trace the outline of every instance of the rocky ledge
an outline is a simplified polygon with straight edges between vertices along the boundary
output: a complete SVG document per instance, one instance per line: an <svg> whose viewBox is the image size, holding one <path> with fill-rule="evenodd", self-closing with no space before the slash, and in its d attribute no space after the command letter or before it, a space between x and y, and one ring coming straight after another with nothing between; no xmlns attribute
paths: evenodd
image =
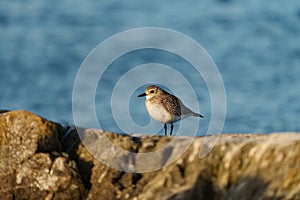
<svg viewBox="0 0 300 200"><path fill-rule="evenodd" d="M259 134L224 134L217 136L191 138L187 137L140 136L124 135L90 129L82 129L69 126L65 126L46 120L27 111L0 111L0 199L134 199L138 200L163 199L170 200L179 199L300 199L300 133L277 133L265 135ZM156 152L153 157L152 152Z"/></svg>

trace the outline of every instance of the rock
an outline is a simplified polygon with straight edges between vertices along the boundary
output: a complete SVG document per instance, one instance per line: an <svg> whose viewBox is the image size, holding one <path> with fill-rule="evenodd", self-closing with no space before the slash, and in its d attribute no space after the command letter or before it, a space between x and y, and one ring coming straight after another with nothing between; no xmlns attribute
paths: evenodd
<svg viewBox="0 0 300 200"><path fill-rule="evenodd" d="M123 199L148 200L153 199L175 200L189 199L300 199L300 133L250 134L224 134L217 136L195 137L175 137L116 134L100 130L77 128L73 126L62 126L56 123L48 121L27 111L8 111L0 113L0 199Z"/></svg>
<svg viewBox="0 0 300 200"><path fill-rule="evenodd" d="M0 114L0 195L1 199L79 199L83 197L85 188L78 173L76 163L70 159L68 155L62 152L61 141L63 132L61 126L55 123L46 120L27 111L12 111Z"/></svg>
<svg viewBox="0 0 300 200"><path fill-rule="evenodd" d="M144 153L157 150L171 142L172 138L168 137L157 136L136 138L128 135L118 135L98 130L86 129L79 129L82 141L78 137L72 140L76 147L65 144L66 151L72 154L73 158L84 166L89 163L90 168L89 172L90 188L86 199L128 199L144 200L151 199L268 199L300 199L300 166L300 133L282 133L266 135L248 134L230 134L217 137L196 137L181 157L168 165L164 165L176 152L175 148L181 148L180 144L185 143L189 138L179 138L170 145L175 149L165 148L156 159L145 161L146 165L157 162L163 165L161 169L145 173L130 173L113 169L94 158L103 153L106 160L116 159L115 166L122 168L129 163L137 164L130 160L130 152ZM107 145L101 143L104 136L108 138L118 147L122 147L128 153L121 153L113 149L109 151ZM215 146L204 158L199 158L199 153L204 150L210 149ZM96 151L92 146L87 150L87 146L94 144L99 144ZM88 169L82 168L82 172Z"/></svg>

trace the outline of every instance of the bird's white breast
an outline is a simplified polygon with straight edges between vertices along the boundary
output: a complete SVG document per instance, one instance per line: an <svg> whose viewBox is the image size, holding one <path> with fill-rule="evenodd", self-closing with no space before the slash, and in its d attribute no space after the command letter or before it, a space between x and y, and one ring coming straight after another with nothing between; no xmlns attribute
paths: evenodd
<svg viewBox="0 0 300 200"><path fill-rule="evenodd" d="M172 122L174 117L162 106L158 104L152 104L148 101L146 101L146 107L151 117L158 121L162 123L168 123Z"/></svg>

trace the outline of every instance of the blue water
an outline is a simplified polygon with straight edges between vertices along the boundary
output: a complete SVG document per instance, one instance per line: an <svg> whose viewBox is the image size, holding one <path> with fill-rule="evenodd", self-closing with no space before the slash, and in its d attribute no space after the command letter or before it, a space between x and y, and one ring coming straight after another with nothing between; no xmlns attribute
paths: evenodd
<svg viewBox="0 0 300 200"><path fill-rule="evenodd" d="M72 0L59 1L55 0L50 2L37 0L23 1L1 0L0 5L0 87L1 94L0 103L1 109L27 109L51 120L73 124L72 105L72 90L77 71L84 59L93 48L102 41L114 34L133 28L149 26L162 27L176 30L193 38L205 48L217 65L223 78L227 97L227 113L223 132L230 133L251 132L266 133L282 131L300 131L300 2L296 0L280 1L282 0L266 1L258 0L248 1L226 0L202 1L198 4L193 1L114 1L110 0L94 1ZM97 115L104 129L122 132L114 122L111 112L110 104L104 97L110 94L114 84L118 77L129 69L132 63L139 64L150 62L162 62L171 66L184 65L189 66L186 62L171 55L149 51L118 59L114 64L128 66L121 69L117 67L111 72L107 72L106 88L96 92L96 103ZM197 95L200 107L201 113L207 116L201 123L200 129L205 132L209 123L211 107L210 98L204 83L200 81L200 91ZM138 125L150 121L144 107L143 101L133 100L135 106L130 106L131 116ZM193 72L187 68L186 74L191 76L190 80L193 85L196 81L192 76ZM140 93L145 88L141 87L134 95ZM94 123L87 126L94 127Z"/></svg>

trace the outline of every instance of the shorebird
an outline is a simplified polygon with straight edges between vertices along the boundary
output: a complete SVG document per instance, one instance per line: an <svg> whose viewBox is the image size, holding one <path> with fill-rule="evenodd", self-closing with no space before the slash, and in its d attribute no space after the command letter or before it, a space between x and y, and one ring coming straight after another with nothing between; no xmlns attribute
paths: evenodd
<svg viewBox="0 0 300 200"><path fill-rule="evenodd" d="M194 112L185 106L180 99L159 87L154 85L151 85L146 88L145 93L138 95L138 97L141 97L146 96L146 99L145 104L148 112L152 118L164 124L164 131L166 136L167 134L167 124L171 124L170 136L171 134L172 136L173 127L173 123L177 122L182 119L192 116L203 118L204 116L195 112Z"/></svg>

